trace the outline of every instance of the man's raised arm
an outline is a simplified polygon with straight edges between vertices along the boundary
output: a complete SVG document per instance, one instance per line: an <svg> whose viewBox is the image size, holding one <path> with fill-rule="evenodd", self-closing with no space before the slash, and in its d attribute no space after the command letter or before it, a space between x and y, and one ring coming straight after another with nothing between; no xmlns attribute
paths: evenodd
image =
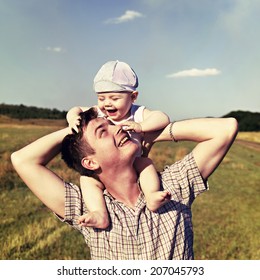
<svg viewBox="0 0 260 280"><path fill-rule="evenodd" d="M21 149L11 154L12 163L15 169L21 178L36 196L50 209L62 217L64 217L65 201L64 195L65 193L64 185L62 179L46 167L47 163L57 155L60 151L62 139L70 132L70 128L64 128L64 129L54 132L35 141Z"/></svg>
<svg viewBox="0 0 260 280"><path fill-rule="evenodd" d="M173 140L173 136L176 141L193 141L198 143L193 151L193 155L203 178L207 179L218 166L231 146L236 136L238 129L238 124L235 118L204 118L200 119L195 119L179 121L168 125L163 131L148 135L146 135L146 144L149 151L153 143L160 141L166 141Z"/></svg>

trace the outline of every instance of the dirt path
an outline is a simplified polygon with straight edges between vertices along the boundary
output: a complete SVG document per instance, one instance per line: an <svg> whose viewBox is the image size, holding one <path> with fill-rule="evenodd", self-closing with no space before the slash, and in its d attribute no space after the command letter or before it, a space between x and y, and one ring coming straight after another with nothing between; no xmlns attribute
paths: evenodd
<svg viewBox="0 0 260 280"><path fill-rule="evenodd" d="M257 151L260 151L260 143L254 142L244 140L240 140L239 139L235 140L235 143L238 143L240 145L253 149Z"/></svg>

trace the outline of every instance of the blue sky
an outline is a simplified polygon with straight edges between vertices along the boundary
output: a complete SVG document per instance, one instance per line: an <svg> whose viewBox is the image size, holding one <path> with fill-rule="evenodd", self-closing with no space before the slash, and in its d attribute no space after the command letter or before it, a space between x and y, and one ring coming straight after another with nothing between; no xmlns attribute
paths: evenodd
<svg viewBox="0 0 260 280"><path fill-rule="evenodd" d="M96 72L105 62L116 59L127 62L136 72L139 78L139 95L137 103L145 105L151 109L164 111L174 120L210 116L219 117L233 110L260 111L260 81L259 77L260 59L260 0L254 0L123 0L0 0L0 103L25 105L66 110L76 105L89 106L96 104L96 96L92 88L93 80Z"/></svg>

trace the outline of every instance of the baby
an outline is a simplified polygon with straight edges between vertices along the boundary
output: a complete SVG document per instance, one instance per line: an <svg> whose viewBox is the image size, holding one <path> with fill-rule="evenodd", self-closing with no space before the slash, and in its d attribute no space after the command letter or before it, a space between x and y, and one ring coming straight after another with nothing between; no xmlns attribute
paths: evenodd
<svg viewBox="0 0 260 280"><path fill-rule="evenodd" d="M129 133L131 138L139 147L139 151L136 157L134 165L139 177L140 187L144 194L146 200L147 206L151 211L155 211L170 199L169 192L160 190L160 184L156 169L150 159L142 156L142 133L161 129L169 124L169 119L167 115L159 111L153 111L149 110L143 106L134 105L138 95L137 86L138 88L138 77L132 68L126 63L119 61L109 61L103 65L97 73L94 79L94 89L97 94L98 101L97 108L100 117L105 117L115 124L120 126ZM81 175L80 182L84 201L89 212L79 218L79 223L83 226L89 226L103 229L109 226L109 219L103 195L104 186L98 181L93 178ZM90 107L73 107L67 114L67 119L69 126L77 132L77 127L80 119L79 112L86 111Z"/></svg>

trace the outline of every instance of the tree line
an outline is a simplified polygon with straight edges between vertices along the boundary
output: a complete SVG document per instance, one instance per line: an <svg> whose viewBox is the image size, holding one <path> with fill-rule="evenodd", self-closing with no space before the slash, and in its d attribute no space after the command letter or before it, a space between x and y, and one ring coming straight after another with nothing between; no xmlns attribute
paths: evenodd
<svg viewBox="0 0 260 280"><path fill-rule="evenodd" d="M16 105L8 105L3 103L1 104L0 105L0 115L5 115L14 118L22 120L23 119L52 119L65 119L67 111L60 111L56 109L39 108L34 106Z"/></svg>
<svg viewBox="0 0 260 280"><path fill-rule="evenodd" d="M239 131L260 131L260 113L256 112L244 111L238 110L240 111L233 111L229 113L222 117L234 117L238 121L239 127Z"/></svg>
<svg viewBox="0 0 260 280"><path fill-rule="evenodd" d="M35 119L39 118L44 119L65 119L67 111L61 111L57 109L39 108L34 106L16 105L10 105L2 103L0 106L0 115L5 115L14 118L22 120L23 119ZM236 118L239 124L239 131L260 131L260 113L256 112L244 111L238 110L240 111L233 111L223 116L224 117L232 117Z"/></svg>

